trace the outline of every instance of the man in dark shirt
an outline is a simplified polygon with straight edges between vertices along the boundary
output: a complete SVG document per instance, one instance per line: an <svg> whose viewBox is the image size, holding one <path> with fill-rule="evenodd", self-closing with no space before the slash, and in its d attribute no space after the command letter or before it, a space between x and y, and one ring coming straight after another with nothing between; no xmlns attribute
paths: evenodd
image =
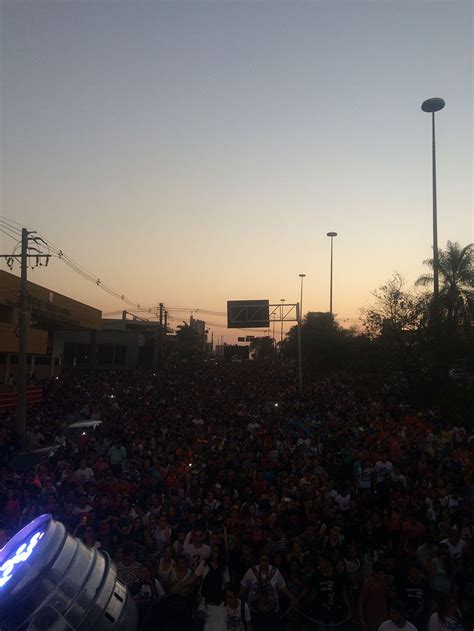
<svg viewBox="0 0 474 631"><path fill-rule="evenodd" d="M350 606L343 578L336 573L333 563L329 557L323 555L320 560L319 571L315 573L311 581L312 607L313 614L316 620L322 625L337 625L347 620L350 614Z"/></svg>
<svg viewBox="0 0 474 631"><path fill-rule="evenodd" d="M430 590L424 581L418 567L414 563L409 567L406 580L402 586L400 592L400 596L406 607L407 619L410 622L420 631L426 631L427 627L428 618L432 608L432 600Z"/></svg>

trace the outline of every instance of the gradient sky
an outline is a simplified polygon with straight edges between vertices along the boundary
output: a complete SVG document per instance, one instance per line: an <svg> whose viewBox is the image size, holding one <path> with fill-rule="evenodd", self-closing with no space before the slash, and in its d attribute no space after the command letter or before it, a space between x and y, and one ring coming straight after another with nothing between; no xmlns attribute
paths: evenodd
<svg viewBox="0 0 474 631"><path fill-rule="evenodd" d="M473 240L472 138L473 134L473 5L470 1L186 2L1 0L1 214L38 231L97 275L141 304L163 303L224 311L227 299L264 298L298 301L300 272L306 273L304 311L329 309L329 229L340 233L335 242L334 310L340 319L357 318L359 308L371 302L370 292L397 270L412 283L423 270L422 260L431 256L431 118L419 109L423 99L441 95L448 105L437 117L439 242L442 248L448 238L465 244ZM110 312L122 309L121 304L55 261L30 273L30 279ZM14 243L2 236L2 250Z"/></svg>

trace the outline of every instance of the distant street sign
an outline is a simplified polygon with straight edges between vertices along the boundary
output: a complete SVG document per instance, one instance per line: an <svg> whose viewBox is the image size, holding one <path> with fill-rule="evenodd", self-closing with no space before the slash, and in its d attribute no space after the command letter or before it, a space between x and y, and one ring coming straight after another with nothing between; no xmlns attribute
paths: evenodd
<svg viewBox="0 0 474 631"><path fill-rule="evenodd" d="M228 301L227 306L228 328L269 328L269 300L239 300L237 301Z"/></svg>

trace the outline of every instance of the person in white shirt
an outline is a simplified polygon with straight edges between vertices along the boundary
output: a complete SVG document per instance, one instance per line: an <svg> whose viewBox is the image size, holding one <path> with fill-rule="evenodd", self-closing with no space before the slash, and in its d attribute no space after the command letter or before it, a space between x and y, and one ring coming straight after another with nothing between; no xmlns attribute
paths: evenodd
<svg viewBox="0 0 474 631"><path fill-rule="evenodd" d="M459 506L459 504L464 500L458 495L460 494L456 491L451 494L441 498L440 503L442 507L447 507L451 511L455 511Z"/></svg>
<svg viewBox="0 0 474 631"><path fill-rule="evenodd" d="M351 496L350 492L350 488L346 488L341 491L341 493L336 496L335 500L339 507L342 512L349 510L350 506Z"/></svg>
<svg viewBox="0 0 474 631"><path fill-rule="evenodd" d="M209 546L203 543L203 538L204 534L202 529L194 529L193 535L191 543L183 545L183 552L188 561L191 570L195 570L201 561L207 561L210 556L211 550Z"/></svg>
<svg viewBox="0 0 474 631"><path fill-rule="evenodd" d="M93 470L89 467L87 467L86 460L81 458L79 468L75 474L77 481L83 484L90 482L94 479L94 474Z"/></svg>
<svg viewBox="0 0 474 631"><path fill-rule="evenodd" d="M80 515L86 513L92 512L93 508L88 503L88 493L82 493L79 498L78 504L74 506L73 511L73 515Z"/></svg>
<svg viewBox="0 0 474 631"><path fill-rule="evenodd" d="M429 620L428 627L428 631L464 631L465 628L458 608L455 597L451 594L441 598L437 602L437 611L432 614Z"/></svg>
<svg viewBox="0 0 474 631"><path fill-rule="evenodd" d="M372 484L372 480L374 471L369 460L364 460L363 465L358 468L356 474L356 480L358 492L362 492L371 490Z"/></svg>
<svg viewBox="0 0 474 631"><path fill-rule="evenodd" d="M465 542L460 536L460 532L457 527L453 527L451 530L448 538L441 541L442 544L446 544L449 550L450 559L453 567L455 571L461 569L462 561L462 556L463 550L465 546Z"/></svg>
<svg viewBox="0 0 474 631"><path fill-rule="evenodd" d="M156 628L156 620L158 616L158 605L159 601L165 594L163 587L157 579L152 576L152 567L147 563L143 563L139 569L137 578L129 585L129 591L134 597L137 604L139 619L139 629L146 629Z"/></svg>
<svg viewBox="0 0 474 631"><path fill-rule="evenodd" d="M273 618L279 612L279 593L284 594L289 600L292 607L297 608L298 604L296 600L287 587L284 579L279 570L275 567L269 564L269 558L267 554L261 553L259 560L259 564L250 568L243 577L241 583L241 596L248 594L248 600L251 612L263 622ZM265 605L264 613L258 608L263 604ZM265 603L262 603L262 593L265 593ZM259 588L264 585L264 590Z"/></svg>
<svg viewBox="0 0 474 631"><path fill-rule="evenodd" d="M230 587L226 591L225 607L226 615L226 620L227 626L224 628L228 631L252 631L250 607L238 598L238 590L234 588Z"/></svg>
<svg viewBox="0 0 474 631"><path fill-rule="evenodd" d="M436 555L437 551L437 547L435 539L432 535L427 535L424 543L417 548L416 555L416 559L417 563L423 570L429 574L432 562Z"/></svg>
<svg viewBox="0 0 474 631"><path fill-rule="evenodd" d="M378 631L418 631L415 626L406 620L406 610L403 602L396 600L392 602L389 613L390 619L382 623L379 627Z"/></svg>
<svg viewBox="0 0 474 631"><path fill-rule="evenodd" d="M384 481L386 473L387 474L391 475L393 471L393 465L388 459L386 454L383 454L380 460L376 463L375 467L376 473L376 483L381 485Z"/></svg>

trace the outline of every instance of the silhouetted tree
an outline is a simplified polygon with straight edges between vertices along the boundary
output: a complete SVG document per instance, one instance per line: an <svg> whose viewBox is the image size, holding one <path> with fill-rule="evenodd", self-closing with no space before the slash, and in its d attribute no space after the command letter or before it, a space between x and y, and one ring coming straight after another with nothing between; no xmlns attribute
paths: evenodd
<svg viewBox="0 0 474 631"><path fill-rule="evenodd" d="M418 295L405 289L405 280L398 272L394 272L392 276L387 282L372 293L376 300L374 304L361 310L363 326L371 338L376 338L382 335L389 335L400 338L407 338L407 333L413 333L426 328L428 315L428 300L426 295Z"/></svg>
<svg viewBox="0 0 474 631"><path fill-rule="evenodd" d="M190 325L185 322L182 323L184 324L178 325L176 332L176 350L181 357L186 358L196 356L202 353L202 338L197 331L193 329Z"/></svg>
<svg viewBox="0 0 474 631"><path fill-rule="evenodd" d="M327 312L308 312L301 331L303 363L310 368L340 368L346 359L350 347L349 342L355 335L353 331L342 328L336 321L333 315ZM297 359L297 326L293 326L290 330L282 345L282 354L286 357Z"/></svg>
<svg viewBox="0 0 474 631"><path fill-rule="evenodd" d="M255 359L258 361L264 361L271 358L275 356L276 353L274 343L272 338L268 336L261 337L256 337L251 341L250 346L251 350L255 351L256 355Z"/></svg>
<svg viewBox="0 0 474 631"><path fill-rule="evenodd" d="M448 332L452 333L457 329L462 329L466 332L470 331L471 323L474 317L474 243L461 247L460 243L448 241L446 250L439 249L440 309L443 323ZM424 274L417 279L416 285L425 287L433 283L433 274ZM433 259L428 259L423 262L433 270Z"/></svg>

